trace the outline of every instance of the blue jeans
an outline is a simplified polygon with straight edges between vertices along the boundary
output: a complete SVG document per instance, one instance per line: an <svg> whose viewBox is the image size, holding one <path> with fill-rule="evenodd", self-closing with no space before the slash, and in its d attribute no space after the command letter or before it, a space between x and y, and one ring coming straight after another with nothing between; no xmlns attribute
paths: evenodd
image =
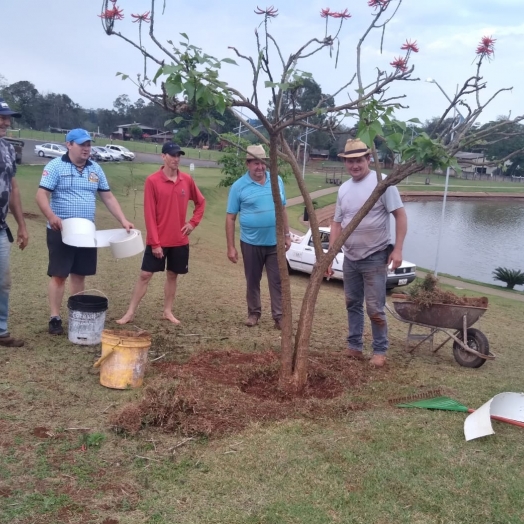
<svg viewBox="0 0 524 524"><path fill-rule="evenodd" d="M5 230L0 230L0 336L4 336L8 335L7 326L9 303L9 295L11 286L10 265L10 256L11 244L9 241Z"/></svg>
<svg viewBox="0 0 524 524"><path fill-rule="evenodd" d="M343 269L343 277L346 306L348 313L349 336L347 337L349 349L362 351L363 347L364 313L363 304L365 299L367 313L371 321L373 340L372 346L374 354L384 355L388 348L388 332L385 311L388 249L371 254L367 258L357 261L351 261L344 256Z"/></svg>

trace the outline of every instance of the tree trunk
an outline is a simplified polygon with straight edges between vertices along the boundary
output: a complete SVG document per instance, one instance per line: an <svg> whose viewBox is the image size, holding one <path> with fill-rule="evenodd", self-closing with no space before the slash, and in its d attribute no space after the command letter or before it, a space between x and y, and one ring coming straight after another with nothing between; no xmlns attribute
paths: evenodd
<svg viewBox="0 0 524 524"><path fill-rule="evenodd" d="M292 327L293 326L292 315L290 280L287 268L287 263L285 247L285 235L283 215L283 208L278 181L278 160L277 156L278 142L278 135L270 134L270 179L273 198L275 206L276 216L277 244L277 253L278 263L281 280L282 302L281 340L281 377L286 383L290 381L293 367L293 340Z"/></svg>

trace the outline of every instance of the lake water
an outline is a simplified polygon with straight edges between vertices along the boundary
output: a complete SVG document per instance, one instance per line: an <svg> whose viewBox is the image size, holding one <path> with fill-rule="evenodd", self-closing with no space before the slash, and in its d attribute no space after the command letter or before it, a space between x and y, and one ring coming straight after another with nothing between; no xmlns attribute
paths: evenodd
<svg viewBox="0 0 524 524"><path fill-rule="evenodd" d="M493 281L492 272L496 267L500 266L524 271L524 205L520 202L507 201L505 202L465 201L447 200L446 211L438 265L438 272L475 280L487 283L505 286L503 282ZM408 217L408 232L403 253L404 258L422 267L433 270L435 266L437 246L443 201L430 201L428 202L406 202L405 206Z"/></svg>

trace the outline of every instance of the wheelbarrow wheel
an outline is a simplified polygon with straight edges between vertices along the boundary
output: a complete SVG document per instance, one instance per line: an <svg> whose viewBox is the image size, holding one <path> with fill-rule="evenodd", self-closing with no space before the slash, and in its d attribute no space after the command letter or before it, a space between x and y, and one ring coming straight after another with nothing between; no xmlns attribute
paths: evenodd
<svg viewBox="0 0 524 524"><path fill-rule="evenodd" d="M464 350L457 342L453 342L453 351L454 357L458 364L464 367L473 368L480 368L486 361L486 359L477 356ZM467 345L472 349L484 355L489 355L489 343L487 338L480 330L473 328L469 328L467 331ZM463 333L460 333L456 336L461 337Z"/></svg>

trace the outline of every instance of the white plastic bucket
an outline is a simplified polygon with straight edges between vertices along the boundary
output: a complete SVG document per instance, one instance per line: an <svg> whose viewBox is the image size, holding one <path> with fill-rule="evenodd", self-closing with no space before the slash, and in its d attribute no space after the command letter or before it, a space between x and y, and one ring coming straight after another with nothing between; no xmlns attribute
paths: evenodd
<svg viewBox="0 0 524 524"><path fill-rule="evenodd" d="M96 232L95 224L89 220L80 218L71 218L62 220L62 241L66 244L77 247L96 247L95 236L95 230Z"/></svg>
<svg viewBox="0 0 524 524"><path fill-rule="evenodd" d="M95 295L77 294L68 298L69 320L68 338L70 342L80 345L94 345L100 343L102 332L104 328L106 313L108 306L108 298Z"/></svg>
<svg viewBox="0 0 524 524"><path fill-rule="evenodd" d="M109 247L110 245L110 239L116 235L120 235L122 232L126 231L122 229L111 229L107 230L97 230L95 234L96 248Z"/></svg>
<svg viewBox="0 0 524 524"><path fill-rule="evenodd" d="M118 259L130 257L143 252L144 246L142 236L140 230L132 229L128 234L125 230L121 230L118 234L110 238L109 242L113 256Z"/></svg>

